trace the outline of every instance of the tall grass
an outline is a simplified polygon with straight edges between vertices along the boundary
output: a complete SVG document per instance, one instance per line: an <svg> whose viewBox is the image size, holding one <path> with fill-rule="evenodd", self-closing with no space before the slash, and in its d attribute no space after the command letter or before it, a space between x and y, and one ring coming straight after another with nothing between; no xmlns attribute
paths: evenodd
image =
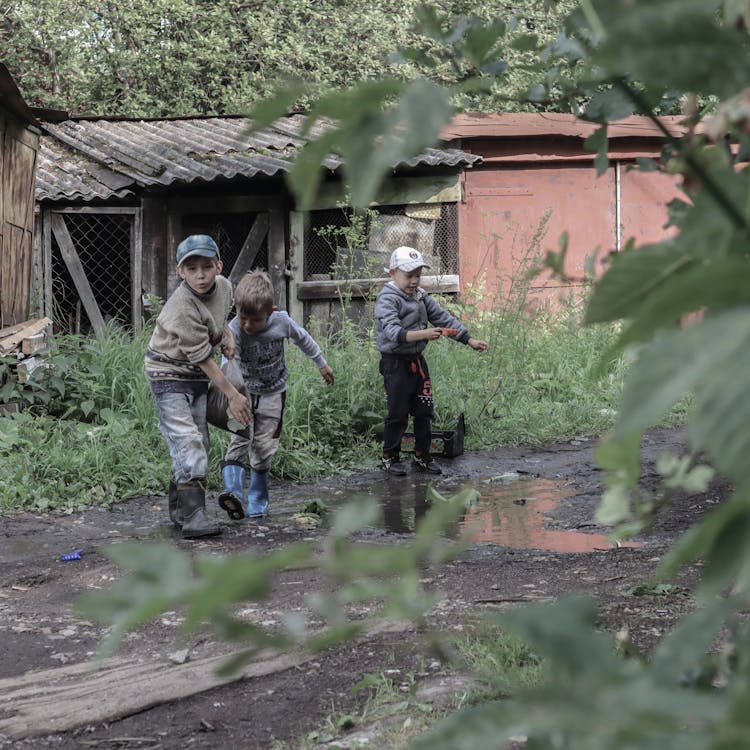
<svg viewBox="0 0 750 750"><path fill-rule="evenodd" d="M170 471L169 458L160 434L142 363L149 330L134 336L113 326L97 338L61 337L47 359L51 367L41 372L32 385L12 384L6 371L5 400L27 403L23 413L0 418L0 469L7 481L0 493L0 513L36 508L77 508L87 504L112 502L136 494L165 492ZM436 429L452 429L460 413L466 415L466 450L505 445L540 444L600 433L612 425L625 369L621 361L608 362L596 377L600 354L607 349L615 332L608 327L582 328L580 302L530 311L524 290L483 311L470 298L463 305L443 300L469 328L473 336L490 342L490 352L479 353L448 339L429 343L426 352L436 398ZM379 458L385 402L372 329L351 324L321 343L337 378L334 386L325 386L316 367L294 345L287 348L290 377L281 447L272 466L273 475L297 481L374 466ZM227 443L227 434L212 429L209 487L219 486L218 466Z"/></svg>

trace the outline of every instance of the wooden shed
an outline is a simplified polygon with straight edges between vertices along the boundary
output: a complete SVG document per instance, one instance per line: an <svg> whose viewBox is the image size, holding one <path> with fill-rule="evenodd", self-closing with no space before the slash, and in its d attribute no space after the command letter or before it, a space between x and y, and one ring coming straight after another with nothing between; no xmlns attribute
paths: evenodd
<svg viewBox="0 0 750 750"><path fill-rule="evenodd" d="M25 321L29 318L32 298L33 262L34 198L35 174L41 129L34 113L25 103L14 81L6 67L0 63L0 329Z"/></svg>
<svg viewBox="0 0 750 750"><path fill-rule="evenodd" d="M39 212L36 250L41 271L37 278L41 313L53 319L59 331L98 330L112 318L137 329L152 294L164 299L175 287L174 248L185 235L204 232L216 238L224 263L224 273L234 280L254 266L268 270L274 282L278 305L308 326L313 318L323 329L335 325L343 312L356 319L372 292L384 282L383 261L397 244L415 244L433 258L435 274L424 281L432 289L455 294L459 289L458 210L461 174L480 158L450 147L429 149L407 163L395 164L356 240L336 158L327 161L324 186L312 211L305 215L298 211L284 178L306 138L301 135L303 115L290 115L259 133L248 134L248 121L241 117L184 118L151 120L70 118L44 122L36 189ZM316 127L309 137L317 137L322 128Z"/></svg>
<svg viewBox="0 0 750 750"><path fill-rule="evenodd" d="M458 207L461 287L464 292L473 285L481 290L487 306L497 297L506 298L513 286L522 283L524 271L541 260L547 250L559 251L559 239L565 231L569 239L565 270L571 281L553 280L547 272L531 281L531 292L537 299L568 294L576 289L587 271L587 260L599 251L590 269L599 274L607 254L620 251L631 237L639 244L657 241L666 237L667 205L680 192L675 179L660 172L634 169L639 158L658 159L667 138L649 118L632 116L610 125L608 131L609 168L598 177L593 165L595 153L584 148L584 140L599 127L570 115L549 113L501 114L468 113L458 115L442 135L453 146L481 157L481 161L462 174L462 199ZM660 119L670 133L681 133L680 118L668 117Z"/></svg>

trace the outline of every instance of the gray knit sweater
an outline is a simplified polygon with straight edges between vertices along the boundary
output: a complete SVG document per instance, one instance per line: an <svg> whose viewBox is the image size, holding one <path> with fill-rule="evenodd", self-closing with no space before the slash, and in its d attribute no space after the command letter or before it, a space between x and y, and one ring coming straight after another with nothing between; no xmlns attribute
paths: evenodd
<svg viewBox="0 0 750 750"><path fill-rule="evenodd" d="M153 386L154 381L208 381L198 364L212 356L215 347L221 343L225 324L232 307L233 293L231 282L223 276L217 276L214 288L210 293L203 295L196 294L186 282L182 282L168 299L157 318L145 357L146 374Z"/></svg>

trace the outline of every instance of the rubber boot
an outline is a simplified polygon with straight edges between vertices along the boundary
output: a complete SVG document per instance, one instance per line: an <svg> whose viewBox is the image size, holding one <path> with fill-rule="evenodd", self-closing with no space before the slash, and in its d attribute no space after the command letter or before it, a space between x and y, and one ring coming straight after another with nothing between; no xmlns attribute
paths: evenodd
<svg viewBox="0 0 750 750"><path fill-rule="evenodd" d="M170 480L168 494L169 517L173 524L177 529L181 529L183 524L183 516L181 507L178 499L177 484L175 481L174 476L170 476Z"/></svg>
<svg viewBox="0 0 750 750"><path fill-rule="evenodd" d="M182 536L186 539L217 535L222 532L221 527L208 518L205 508L205 487L199 480L184 484L179 484L177 488L178 501L181 506L183 514Z"/></svg>
<svg viewBox="0 0 750 750"><path fill-rule="evenodd" d="M268 470L262 471L251 470L250 477L250 482L247 499L247 508L245 514L248 518L258 518L267 514L269 501L268 486Z"/></svg>
<svg viewBox="0 0 750 750"><path fill-rule="evenodd" d="M221 508L226 511L231 520L240 520L244 518L243 501L244 490L246 471L244 465L238 462L232 461L222 463L221 471L223 479L224 487L218 498L218 502Z"/></svg>

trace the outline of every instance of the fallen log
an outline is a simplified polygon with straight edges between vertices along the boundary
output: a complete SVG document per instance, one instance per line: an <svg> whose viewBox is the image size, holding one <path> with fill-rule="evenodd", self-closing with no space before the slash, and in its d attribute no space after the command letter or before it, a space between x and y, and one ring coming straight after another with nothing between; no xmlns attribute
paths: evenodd
<svg viewBox="0 0 750 750"><path fill-rule="evenodd" d="M216 671L232 658L233 654L225 654L176 665L166 659L141 663L119 658L80 663L52 669L30 672L18 677L0 679L0 736L18 739L68 731L84 725L113 721L158 705L189 696L236 681L270 674L298 666L320 656L308 652L284 653L266 650L231 676L219 676ZM394 623L386 623L369 630L357 640L371 638L381 634L405 631L409 625Z"/></svg>

